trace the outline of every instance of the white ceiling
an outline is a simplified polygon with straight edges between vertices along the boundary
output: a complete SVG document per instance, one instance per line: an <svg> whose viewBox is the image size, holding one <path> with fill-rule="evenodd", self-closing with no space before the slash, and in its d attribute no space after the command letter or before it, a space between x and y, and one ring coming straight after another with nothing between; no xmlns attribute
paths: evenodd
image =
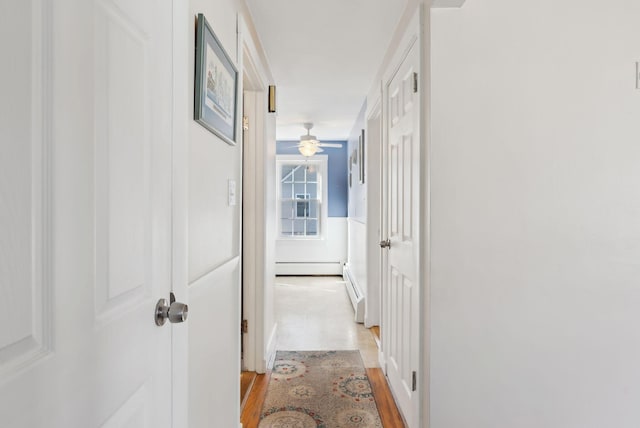
<svg viewBox="0 0 640 428"><path fill-rule="evenodd" d="M302 122L314 122L312 133L322 140L344 140L348 137L382 60L400 16L406 4L406 0L247 0L258 33L266 53L277 87L277 126L276 135L278 140L295 140L305 133Z"/></svg>

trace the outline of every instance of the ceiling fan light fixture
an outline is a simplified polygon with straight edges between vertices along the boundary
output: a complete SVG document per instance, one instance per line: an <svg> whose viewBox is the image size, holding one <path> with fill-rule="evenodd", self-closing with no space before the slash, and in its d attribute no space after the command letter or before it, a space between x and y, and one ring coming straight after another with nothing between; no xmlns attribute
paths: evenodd
<svg viewBox="0 0 640 428"><path fill-rule="evenodd" d="M304 143L298 146L298 149L300 153L304 156L308 157L312 156L318 151L318 147L314 144Z"/></svg>
<svg viewBox="0 0 640 428"><path fill-rule="evenodd" d="M312 143L315 144L319 143L319 140L317 140L316 136L307 134L308 135L302 135L300 138L300 143L303 144L308 144Z"/></svg>
<svg viewBox="0 0 640 428"><path fill-rule="evenodd" d="M307 134L300 137L300 141L297 145L299 152L304 156L310 157L319 152L323 152L322 147L335 147L339 148L342 147L342 143L321 143L315 136L310 134L310 131L313 126L313 123L304 123L303 126L307 130Z"/></svg>

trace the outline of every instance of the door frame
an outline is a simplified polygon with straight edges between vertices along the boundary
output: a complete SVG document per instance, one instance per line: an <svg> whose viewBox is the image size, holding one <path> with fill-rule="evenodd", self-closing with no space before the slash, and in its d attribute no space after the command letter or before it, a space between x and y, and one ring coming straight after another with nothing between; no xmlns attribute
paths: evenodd
<svg viewBox="0 0 640 428"><path fill-rule="evenodd" d="M421 289L419 308L420 312L420 337L419 350L420 354L419 365L418 390L420 397L418 424L420 428L430 428L430 334L431 328L430 323L431 243L431 188L430 184L432 143L431 136L431 45L431 9L454 8L462 8L467 0L433 0L429 3L420 2L415 12L418 17L417 41L420 45L420 69L418 81L419 89L420 114L419 129L422 147L420 161L420 205L422 224L420 231L419 258L420 265L419 274ZM399 42L394 44L395 52L382 73L384 78L380 83L387 82L407 53L408 37L414 30L412 26L404 26L401 21L401 26L407 29ZM369 93L368 99L376 99L381 90L382 96L382 156L385 156L388 142L387 111L387 95L384 84L381 88L376 85L375 91ZM386 186L386 170L382 170L381 236L387 236L385 215L388 202L388 190ZM381 345L379 353L380 364L386 373L385 348L386 344L384 324L386 324L385 313L381 312ZM381 263L382 281L386 278L385 270L387 253L382 251L379 259ZM381 158L381 167L385 162Z"/></svg>
<svg viewBox="0 0 640 428"><path fill-rule="evenodd" d="M172 41L173 45L172 60L173 75L172 92L173 103L172 122L172 272L172 290L179 300L188 304L189 300L188 279L188 131L189 120L185 112L189 111L190 96L188 89L189 69L188 50L184 48L189 45L189 5L187 0L172 0L173 15ZM188 393L189 389L188 354L188 326L181 324L170 324L172 331L172 427L188 425Z"/></svg>
<svg viewBox="0 0 640 428"><path fill-rule="evenodd" d="M428 202L430 198L429 173L426 169L430 127L426 119L428 111L428 90L430 83L429 69L425 65L425 58L430 56L424 49L429 49L428 28L430 16L430 7L420 3L412 13L393 55L382 75L382 135L380 163L381 167L382 194L380 224L381 237L388 238L389 191L388 186L389 113L388 105L389 97L388 86L413 47L418 50L418 96L419 120L417 124L420 142L419 188L414 190L420 212L420 218L424 221L418 231L416 244L418 263L416 283L420 285L418 311L418 368L420 379L416 392L418 405L415 411L414 419L417 423L417 427L425 428L429 426L428 416L429 412L429 360L428 345L430 340L428 324L429 320L429 272L428 267L430 262L429 245L430 215ZM387 359L386 352L390 339L390 333L385 327L389 322L389 312L382 306L380 362L386 375L387 371ZM381 294L383 297L389 286L387 279L388 251L382 251L380 255L381 269Z"/></svg>
<svg viewBox="0 0 640 428"><path fill-rule="evenodd" d="M368 179L367 202L367 242L366 246L367 258L367 298L365 302L365 326L380 326L382 319L382 257L384 253L379 246L379 241L383 239L382 218L384 191L382 156L383 136L383 118L381 91L376 91L373 97L367 97L375 101L371 103L367 102L367 111L365 115L365 132L367 156L365 162L365 175Z"/></svg>
<svg viewBox="0 0 640 428"><path fill-rule="evenodd" d="M430 390L430 366L431 318L430 314L431 276L431 152L431 56L431 9L435 7L447 8L452 7L461 7L465 0L441 0L438 5L436 1L430 6L422 5L419 10L420 73L419 78L420 121L419 122L422 147L420 158L420 186L421 190L420 209L424 223L420 231L419 263L421 267L419 271L422 287L420 298L420 323L421 329L419 349L419 365L420 375L418 383L420 387L418 420L421 427L429 428L431 411Z"/></svg>
<svg viewBox="0 0 640 428"><path fill-rule="evenodd" d="M274 146L272 151L275 152L275 125L275 117L267 112L267 89L273 79L264 58L254 39L254 31L248 27L242 15L238 15L238 61L242 76L241 92L243 100L242 110L249 123L249 130L243 134L246 138L241 147L243 163L242 167L241 194L242 225L241 229L242 275L242 312L248 326L247 333L242 334L243 352L243 370L265 373L275 351L275 325L268 331L268 320L273 318L273 306L268 287L273 287L275 267L275 260L272 260L275 250L275 244L271 230L275 225L269 224L270 212L275 212L275 186L270 186L269 174L273 174L275 169L275 160L271 167L267 162L271 155L270 145ZM242 241L244 236L252 236L251 245L245 245Z"/></svg>

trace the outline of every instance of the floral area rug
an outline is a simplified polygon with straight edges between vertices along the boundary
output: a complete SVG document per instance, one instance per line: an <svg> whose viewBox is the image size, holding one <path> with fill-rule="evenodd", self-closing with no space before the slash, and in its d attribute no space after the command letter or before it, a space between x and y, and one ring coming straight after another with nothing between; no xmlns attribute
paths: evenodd
<svg viewBox="0 0 640 428"><path fill-rule="evenodd" d="M259 428L341 428L382 427L371 387L359 351L278 351L270 379L266 398L263 406Z"/></svg>

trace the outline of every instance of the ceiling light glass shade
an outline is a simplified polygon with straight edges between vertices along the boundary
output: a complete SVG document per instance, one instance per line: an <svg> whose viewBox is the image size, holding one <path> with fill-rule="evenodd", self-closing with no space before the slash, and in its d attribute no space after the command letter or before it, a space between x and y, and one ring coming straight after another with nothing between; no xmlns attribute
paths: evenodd
<svg viewBox="0 0 640 428"><path fill-rule="evenodd" d="M298 148L300 153L304 156L308 157L312 156L318 151L318 147L314 144L310 144L306 143L308 144L300 144Z"/></svg>

